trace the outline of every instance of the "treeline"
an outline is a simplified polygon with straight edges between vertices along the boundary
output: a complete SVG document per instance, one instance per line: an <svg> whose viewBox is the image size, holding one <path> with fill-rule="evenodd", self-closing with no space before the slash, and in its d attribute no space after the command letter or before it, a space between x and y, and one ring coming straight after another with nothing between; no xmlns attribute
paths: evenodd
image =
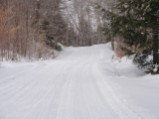
<svg viewBox="0 0 159 119"><path fill-rule="evenodd" d="M46 30L43 25L47 22L49 23L51 21L44 21L53 13L51 13L55 8L57 12L58 11L58 7L57 7L59 3L58 0L54 1L50 0L35 0L37 1L29 0L0 0L0 59L3 60L17 60L21 57L25 57L29 59L36 58L45 58L54 56L54 53L52 49L56 46L48 45L49 40L50 36L49 31L51 31L51 25L49 26L50 28ZM62 22L62 19L58 18L58 22Z"/></svg>
<svg viewBox="0 0 159 119"><path fill-rule="evenodd" d="M71 45L76 46L92 45L93 44L107 42L101 30L103 23L102 15L100 11L95 8L95 3L101 3L105 0L96 1L86 0L80 1L82 0L21 0L0 0L0 61L7 60L18 60L22 58L35 59L44 58L42 59L51 58L55 56L54 50L61 50L60 43L67 46Z"/></svg>
<svg viewBox="0 0 159 119"><path fill-rule="evenodd" d="M105 25L103 28L103 30L112 41L112 45L114 41L118 44L124 53L124 54L121 55L134 55L134 63L138 65L138 67L143 69L147 72L155 73L159 73L159 50L158 52L159 46L159 16L159 1L157 0L138 0L140 1L132 0L116 0L116 2L114 5L113 9L105 9L100 6L99 7L104 14L103 16L106 20Z"/></svg>

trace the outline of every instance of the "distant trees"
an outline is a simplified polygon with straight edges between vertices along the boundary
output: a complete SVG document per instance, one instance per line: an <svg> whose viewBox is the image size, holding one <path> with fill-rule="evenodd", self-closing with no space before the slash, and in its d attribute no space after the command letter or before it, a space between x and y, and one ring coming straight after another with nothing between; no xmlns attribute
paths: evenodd
<svg viewBox="0 0 159 119"><path fill-rule="evenodd" d="M60 50L60 45L59 47L58 42L60 42L65 39L67 38L65 38L66 36L66 32L67 26L61 14L61 13L60 9L61 10L60 6L61 2L60 0L48 0L48 2L45 0L40 0L42 1L41 10L41 17L42 15L41 26L42 32L44 36L44 39L46 39L46 44L57 50Z"/></svg>
<svg viewBox="0 0 159 119"><path fill-rule="evenodd" d="M72 37L69 37L68 42L75 46L84 45L90 45L98 43L102 43L107 42L106 38L105 37L101 32L102 20L102 14L95 8L95 4L106 0L97 1L99 0L69 0L71 1L67 1L66 5L67 11L66 10L62 11L64 14L65 21L67 21L68 28L67 31L68 36L70 36Z"/></svg>
<svg viewBox="0 0 159 119"><path fill-rule="evenodd" d="M60 0L0 0L0 60L18 60L22 57L26 58L31 59L47 58L54 57L54 50L61 50L59 43L69 46L70 45L78 46L91 45L97 43L102 43L107 41L105 37L101 31L101 26L103 25L102 16L98 10L96 10L94 6L96 2L102 2L105 0L99 0L101 1L95 0Z"/></svg>
<svg viewBox="0 0 159 119"><path fill-rule="evenodd" d="M29 59L38 58L43 58L54 57L54 49L58 49L59 51L60 47L56 44L62 39L64 39L64 36L66 28L65 22L64 22L60 12L60 0L34 0L36 1L30 0L0 0L0 59L3 60L17 60L21 58L19 57L25 57Z"/></svg>
<svg viewBox="0 0 159 119"><path fill-rule="evenodd" d="M9 43L13 43L13 39L15 32L16 28L15 27L14 28L12 24L14 15L15 15L13 11L12 12L13 8L12 7L8 7L8 5L7 1L0 1L2 2L0 6L0 55L1 55L0 59L3 60L3 58L10 59L11 56L9 55L11 55L10 52L7 51L13 50L12 44Z"/></svg>
<svg viewBox="0 0 159 119"><path fill-rule="evenodd" d="M122 38L124 42L125 43L130 46L134 46L138 49L142 49L137 51L132 51L135 53L143 54L143 55L136 55L135 63L136 62L138 62L142 67L145 66L150 65L151 68L147 69L153 72L158 72L158 66L159 62L158 55L158 38L159 18L159 1L157 0L138 0L140 1L132 0L126 0L128 1L122 0L117 0L116 4L113 10L113 11L108 10L104 10L105 14L105 16L104 16L107 20L107 26L105 27L105 31L108 31L109 35L112 39L113 38L117 36L123 37ZM153 51L153 62L152 66L149 60L148 63L146 60L149 54L151 54L151 51ZM138 58L144 55L144 56L146 58ZM157 70L154 71L154 67L155 69L157 65Z"/></svg>

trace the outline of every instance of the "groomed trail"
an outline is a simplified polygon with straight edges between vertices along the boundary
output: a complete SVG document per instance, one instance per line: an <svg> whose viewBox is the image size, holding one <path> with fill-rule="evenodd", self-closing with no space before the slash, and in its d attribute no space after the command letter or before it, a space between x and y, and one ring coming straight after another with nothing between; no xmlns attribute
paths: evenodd
<svg viewBox="0 0 159 119"><path fill-rule="evenodd" d="M111 79L118 77L118 73L113 65L112 60L112 54L111 48L109 44L105 45L100 45L89 47L82 47L76 48L70 47L65 49L56 59L47 61L42 61L31 63L21 63L5 65L5 67L1 66L0 75L0 119L144 119L138 112L133 109L126 103L123 100L114 89L112 84Z"/></svg>

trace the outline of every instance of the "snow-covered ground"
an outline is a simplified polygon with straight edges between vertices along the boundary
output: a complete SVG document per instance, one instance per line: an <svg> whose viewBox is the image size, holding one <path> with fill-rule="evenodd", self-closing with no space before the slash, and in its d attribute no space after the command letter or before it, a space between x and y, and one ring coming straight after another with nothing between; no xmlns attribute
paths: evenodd
<svg viewBox="0 0 159 119"><path fill-rule="evenodd" d="M27 63L26 62L20 63L1 63L0 68L0 119L159 119L159 76L146 75L134 66L130 59L124 58L120 60L113 57L113 53L111 50L110 43L105 45L98 45L90 47L85 47L75 48L71 47L67 48L54 60L42 61Z"/></svg>

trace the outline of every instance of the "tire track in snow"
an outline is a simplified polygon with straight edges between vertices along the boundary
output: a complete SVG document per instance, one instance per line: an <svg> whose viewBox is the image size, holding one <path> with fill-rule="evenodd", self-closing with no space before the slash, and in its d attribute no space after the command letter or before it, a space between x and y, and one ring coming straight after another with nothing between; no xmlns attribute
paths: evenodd
<svg viewBox="0 0 159 119"><path fill-rule="evenodd" d="M120 99L116 93L114 91L112 87L108 81L110 79L105 79L105 76L100 72L103 72L99 70L100 69L98 65L97 67L97 63L92 69L92 75L97 78L94 78L99 80L101 81L99 84L99 81L96 81L97 86L101 92L100 95L101 93L103 97L106 101L107 99L107 104L109 104L112 109L119 115L120 119L146 119L140 115L140 114L135 111L122 101L124 99ZM109 95L107 95L106 96L106 92L108 92ZM94 69L98 69L98 70L96 70ZM103 89L101 88L104 87ZM95 72L97 73L94 73Z"/></svg>
<svg viewBox="0 0 159 119"><path fill-rule="evenodd" d="M33 118L44 119L46 118L49 119L55 118L56 114L56 112L58 105L59 102L56 102L59 100L55 98L59 98L60 93L61 95L61 90L67 82L65 79L67 77L64 75L64 71L68 71L68 70L73 67L72 66L76 64L76 62L73 62L73 65L68 66L63 68L64 67L59 68L58 67L59 71L58 73L53 75L55 79L57 77L61 80L55 80L54 78L54 80L50 78L48 81L50 81L48 88L48 90L44 95L38 102L34 104L30 110L30 113L29 113L22 118L24 119L28 119L29 117L32 113L32 111L34 111L37 107L41 106L42 103L46 103L45 104L44 108L47 110L43 111L45 110L39 108L39 111L36 111L34 115L35 117ZM54 85L58 85L56 84L60 84L60 86L58 90L53 88ZM44 71L43 73L46 75ZM38 114L43 114L41 115ZM52 67L54 67L53 65Z"/></svg>
<svg viewBox="0 0 159 119"><path fill-rule="evenodd" d="M89 85L85 85L85 90L84 88L82 89L85 95L82 96L84 97L88 110L90 111L90 115L93 115L88 118L94 119L98 119L100 114L100 119L116 119L117 117L116 113L112 111L112 109L108 106L110 105L106 104L106 100L104 98L104 105L101 99L103 99L100 91L97 84L96 84L95 80L99 80L94 77L93 73L97 73L96 72L92 72L93 64L97 62L95 61L100 59L100 57L96 59L93 63L91 62L92 58L95 58L92 52L92 56L88 61L88 62L87 66L84 67L86 67L84 72L85 72L83 76L84 79L87 79L87 81ZM91 98L89 99L92 100L91 104L87 98ZM87 86L89 86L89 89L87 89Z"/></svg>
<svg viewBox="0 0 159 119"><path fill-rule="evenodd" d="M65 57L62 57L54 61L50 62L45 66L40 64L36 69L35 67L36 72L27 71L22 74L16 75L19 79L11 82L4 83L0 89L2 91L0 99L0 104L4 107L9 110L10 117L6 115L6 119L144 119L136 112L132 109L127 106L118 96L114 91L108 80L104 78L107 78L101 73L99 63L104 56L103 48L89 47L91 48L80 48L68 50L66 51L70 54ZM4 108L0 107L1 111ZM11 104L14 102L13 107ZM20 87L15 87L18 85ZM13 114L17 113L17 115ZM9 109L14 108L16 109Z"/></svg>
<svg viewBox="0 0 159 119"><path fill-rule="evenodd" d="M66 118L70 119L74 119L73 116L74 111L73 110L73 101L74 95L75 83L74 83L77 76L76 75L77 71L78 73L80 72L79 69L84 67L83 66L83 64L81 67L80 63L84 60L77 60L79 61L76 64L75 63L76 67L72 65L73 66L69 71L66 77L66 81L67 80L62 90L62 92L60 96L59 106L57 110L56 119L62 119ZM69 102L72 101L72 103Z"/></svg>
<svg viewBox="0 0 159 119"><path fill-rule="evenodd" d="M5 83L12 83L10 82L17 79L14 78L22 75L28 72L28 71L32 71L37 68L37 66L33 66L31 69L27 69L19 72L10 76L8 76L0 80L0 85L3 85Z"/></svg>
<svg viewBox="0 0 159 119"><path fill-rule="evenodd" d="M17 80L16 80L11 84L13 85L9 84L4 86L8 86L2 89L4 90L3 94L2 92L1 95L5 95L5 98L3 99L4 98L0 98L0 100L7 100L9 99L9 101L12 97L12 99L17 98L19 98L18 95L25 94L26 91L27 93L28 89L29 91L31 87L29 87L36 84L36 80L37 80L39 79L33 80L35 75L37 75L41 73L44 69L40 69L40 71L38 66L36 69L37 70L36 74L35 72L33 76L32 74L29 78L27 77L27 79L24 79L27 81L23 81L25 80L22 78L20 79L19 77L19 81L21 82L17 82ZM25 74L29 75L28 74L30 71L29 72L25 72ZM19 87L14 86L16 85L19 85ZM28 78L30 80L27 80ZM16 87L16 91L15 89ZM8 93L8 97L7 95ZM24 76L24 73L23 74Z"/></svg>

